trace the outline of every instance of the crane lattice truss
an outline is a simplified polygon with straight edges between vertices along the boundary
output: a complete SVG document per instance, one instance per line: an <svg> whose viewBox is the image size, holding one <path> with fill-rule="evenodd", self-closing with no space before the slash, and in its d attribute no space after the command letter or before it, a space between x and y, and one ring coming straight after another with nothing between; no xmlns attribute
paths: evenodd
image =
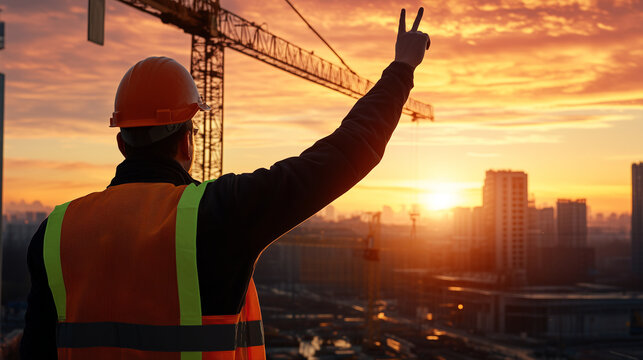
<svg viewBox="0 0 643 360"><path fill-rule="evenodd" d="M218 0L117 0L159 18L164 22L172 24L192 35L191 66L190 70L204 99L213 109L209 112L205 112L200 118L195 117L196 124L202 132L196 143L197 150L193 175L196 179L205 180L220 176L222 171L223 147L223 108L224 48L230 48L300 77L357 99L366 94L375 83L354 74L345 68L332 63L265 30L259 26L231 12L221 8ZM421 119L433 120L433 106L409 98L403 109L404 113L412 116L414 120Z"/></svg>

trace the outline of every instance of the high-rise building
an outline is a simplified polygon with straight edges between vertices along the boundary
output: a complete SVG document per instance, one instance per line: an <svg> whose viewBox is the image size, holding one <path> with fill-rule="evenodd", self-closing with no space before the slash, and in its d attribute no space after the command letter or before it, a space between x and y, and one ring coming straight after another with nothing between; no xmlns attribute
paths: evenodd
<svg viewBox="0 0 643 360"><path fill-rule="evenodd" d="M548 250L556 246L556 226L553 207L536 208L535 202L530 201L528 208L528 224L527 247L527 275L530 285L543 283L543 270L551 267L551 258L544 258Z"/></svg>
<svg viewBox="0 0 643 360"><path fill-rule="evenodd" d="M566 247L579 248L587 246L587 208L585 199L570 200L568 199L557 199L557 229L558 245L561 247Z"/></svg>
<svg viewBox="0 0 643 360"><path fill-rule="evenodd" d="M531 201L528 208L528 247L534 248L551 247L556 245L556 224L554 214L554 208L552 207L537 208Z"/></svg>
<svg viewBox="0 0 643 360"><path fill-rule="evenodd" d="M472 224L472 213L471 208L459 207L453 208L453 222L454 226L453 231L453 235L455 244L454 245L462 249L467 248L471 246L472 233L473 229Z"/></svg>
<svg viewBox="0 0 643 360"><path fill-rule="evenodd" d="M535 200L529 198L528 203L527 213L528 245L533 246L539 245L539 241L540 227L538 214L538 210L535 205Z"/></svg>
<svg viewBox="0 0 643 360"><path fill-rule="evenodd" d="M642 162L632 164L632 203L631 226L631 240L632 262L632 268L637 287L643 287L643 162Z"/></svg>
<svg viewBox="0 0 643 360"><path fill-rule="evenodd" d="M478 246L484 242L484 222L483 209L480 205L472 209L472 234L471 232L472 238L472 247Z"/></svg>
<svg viewBox="0 0 643 360"><path fill-rule="evenodd" d="M462 271L466 271L471 269L470 257L472 244L472 234L473 230L472 221L473 220L471 208L459 207L453 208L453 240L452 244L453 248L454 263L452 265L453 269Z"/></svg>
<svg viewBox="0 0 643 360"><path fill-rule="evenodd" d="M491 270L501 275L505 283L512 285L523 285L526 281L527 212L528 202L528 178L526 173L507 170L499 171L488 170L486 174L483 190L483 206L487 255L490 259Z"/></svg>
<svg viewBox="0 0 643 360"><path fill-rule="evenodd" d="M538 210L538 219L540 231L540 246L543 247L549 246L549 247L553 246L557 243L556 236L556 224L554 214L554 207L544 207L539 209Z"/></svg>
<svg viewBox="0 0 643 360"><path fill-rule="evenodd" d="M472 271L482 270L479 265L480 248L484 243L484 236L482 207L467 208L461 207L457 207L453 209L453 245L455 260L455 269L459 270Z"/></svg>
<svg viewBox="0 0 643 360"><path fill-rule="evenodd" d="M527 239L526 248L527 252L526 256L527 266L527 273L528 281L531 276L535 272L541 267L542 261L539 255L539 250L542 246L542 239L541 235L539 210L535 205L535 200L531 199L528 201L527 216Z"/></svg>
<svg viewBox="0 0 643 360"><path fill-rule="evenodd" d="M587 246L587 207L585 199L572 200L566 199L558 199L556 221L557 237L553 233L553 208L544 208L539 221L542 229L541 246L530 251L528 273L530 285L563 285L567 286L582 282L593 282L595 274L595 252L593 248ZM557 242L553 241L557 238Z"/></svg>

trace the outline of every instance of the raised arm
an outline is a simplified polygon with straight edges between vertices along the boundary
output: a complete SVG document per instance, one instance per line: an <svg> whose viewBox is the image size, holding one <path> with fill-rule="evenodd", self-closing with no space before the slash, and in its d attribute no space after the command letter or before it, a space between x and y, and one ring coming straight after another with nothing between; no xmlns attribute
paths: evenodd
<svg viewBox="0 0 643 360"><path fill-rule="evenodd" d="M403 106L413 85L413 71L421 62L428 47L428 35L417 31L424 10L420 9L410 32L405 30L404 9L401 13L394 60L384 71L381 78L369 92L356 103L337 129L330 135L318 141L299 156L277 162L269 169L259 169L252 173L236 175L229 173L207 187L206 196L209 200L201 204L205 211L216 215L220 223L232 234L257 254L274 240L324 207L351 188L370 172L381 160L386 146L399 120Z"/></svg>

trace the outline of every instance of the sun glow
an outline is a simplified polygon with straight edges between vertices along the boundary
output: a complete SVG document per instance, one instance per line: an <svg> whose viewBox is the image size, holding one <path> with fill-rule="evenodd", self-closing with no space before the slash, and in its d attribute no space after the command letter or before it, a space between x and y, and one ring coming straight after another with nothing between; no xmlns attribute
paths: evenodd
<svg viewBox="0 0 643 360"><path fill-rule="evenodd" d="M459 204L461 200L457 192L453 188L446 186L441 186L437 188L426 193L422 197L422 202L424 207L429 210L433 211L437 211L446 210L451 208Z"/></svg>

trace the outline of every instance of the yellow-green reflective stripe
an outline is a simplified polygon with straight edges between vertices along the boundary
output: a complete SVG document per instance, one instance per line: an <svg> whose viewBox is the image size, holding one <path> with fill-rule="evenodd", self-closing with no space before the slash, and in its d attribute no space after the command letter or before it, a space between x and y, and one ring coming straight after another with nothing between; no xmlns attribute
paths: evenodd
<svg viewBox="0 0 643 360"><path fill-rule="evenodd" d="M66 291L63 277L60 253L61 237L61 230L64 215L70 202L57 206L48 217L44 238L43 249L43 257L49 286L52 292L59 321L66 321Z"/></svg>
<svg viewBox="0 0 643 360"><path fill-rule="evenodd" d="M202 318L197 266L196 245L197 221L199 204L208 183L205 182L198 186L191 184L186 187L179 201L177 209L175 237L176 249L176 260L178 289L180 312L180 325L202 325ZM185 352L181 352L181 360L200 360L202 356L201 352L195 351Z"/></svg>

